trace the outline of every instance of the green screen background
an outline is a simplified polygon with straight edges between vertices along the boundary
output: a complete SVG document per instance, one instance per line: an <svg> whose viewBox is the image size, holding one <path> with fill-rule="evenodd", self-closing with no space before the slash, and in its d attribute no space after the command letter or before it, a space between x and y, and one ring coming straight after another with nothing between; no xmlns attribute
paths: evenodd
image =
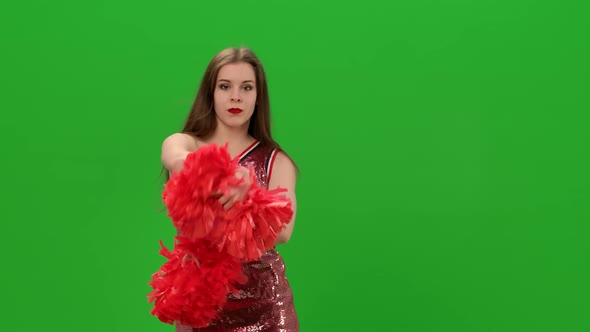
<svg viewBox="0 0 590 332"><path fill-rule="evenodd" d="M501 331L590 331L589 160L589 6L581 1L333 1L210 1L107 1L41 1L0 5L2 84L1 113L3 193L2 202L2 331L173 331L149 314L147 281L165 260L158 253L160 238L170 247L175 230L161 209L160 149L163 138L179 130L196 93L201 76L211 56L227 46L250 46L264 62L269 81L274 136L298 163L302 173L298 183L298 217L292 241L280 248L294 293L302 331Z"/></svg>

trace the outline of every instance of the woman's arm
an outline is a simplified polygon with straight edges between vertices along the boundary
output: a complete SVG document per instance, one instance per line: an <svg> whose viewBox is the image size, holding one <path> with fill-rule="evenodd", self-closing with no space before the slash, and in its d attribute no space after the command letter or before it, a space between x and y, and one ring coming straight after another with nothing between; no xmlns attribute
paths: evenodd
<svg viewBox="0 0 590 332"><path fill-rule="evenodd" d="M167 137L162 143L161 156L161 161L163 165L171 174L180 171L182 168L187 155L194 149L194 141L188 134L180 133L176 133Z"/></svg>
<svg viewBox="0 0 590 332"><path fill-rule="evenodd" d="M287 192L281 194L286 195L291 200L293 213L292 219L280 233L274 245L279 245L288 242L292 235L296 217L297 205L295 192L296 180L296 170L294 165L287 155L281 152L279 152L276 156L271 172L270 171L271 176L268 187L270 191L278 187L287 189Z"/></svg>

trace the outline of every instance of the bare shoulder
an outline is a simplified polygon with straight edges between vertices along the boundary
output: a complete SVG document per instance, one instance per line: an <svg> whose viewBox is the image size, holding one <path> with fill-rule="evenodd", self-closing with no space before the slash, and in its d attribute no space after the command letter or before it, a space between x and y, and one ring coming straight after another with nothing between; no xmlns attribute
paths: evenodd
<svg viewBox="0 0 590 332"><path fill-rule="evenodd" d="M282 151L278 151L275 158L274 163L274 167L283 169L286 171L290 171L295 172L295 166L291 159L287 156L287 154Z"/></svg>
<svg viewBox="0 0 590 332"><path fill-rule="evenodd" d="M270 180L269 178L270 183L273 187L277 185L291 187L295 187L296 177L296 168L293 162L285 152L279 151L276 155L272 165Z"/></svg>

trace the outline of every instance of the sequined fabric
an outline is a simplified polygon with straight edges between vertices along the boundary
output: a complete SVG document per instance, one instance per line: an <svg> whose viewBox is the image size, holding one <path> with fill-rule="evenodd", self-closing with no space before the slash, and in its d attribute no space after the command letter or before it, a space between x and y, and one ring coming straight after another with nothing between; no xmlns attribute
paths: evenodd
<svg viewBox="0 0 590 332"><path fill-rule="evenodd" d="M279 253L274 249L269 249L259 260L243 264L243 271L249 278L247 284L240 286L238 294L228 294L228 301L220 314L220 318L205 328L193 328L185 326L177 325L176 332L211 332L215 331L242 332L299 332L299 325L293 301L293 295L285 274L285 264ZM243 153L240 160L240 165L247 167L253 167L257 176L258 183L264 187L268 187L268 171L274 154L274 150L256 143Z"/></svg>
<svg viewBox="0 0 590 332"><path fill-rule="evenodd" d="M245 151L244 151L240 159L239 164L242 166L254 169L259 185L264 188L268 188L268 166L271 160L271 156L273 153L273 149L262 145L257 142L255 144Z"/></svg>

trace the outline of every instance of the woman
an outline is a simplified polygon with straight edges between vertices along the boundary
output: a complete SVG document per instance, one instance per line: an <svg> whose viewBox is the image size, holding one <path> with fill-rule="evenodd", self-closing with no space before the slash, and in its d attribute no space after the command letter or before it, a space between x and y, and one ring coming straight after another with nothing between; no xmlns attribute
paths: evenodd
<svg viewBox="0 0 590 332"><path fill-rule="evenodd" d="M189 153L206 144L228 145L230 156L239 158L240 168L236 175L247 180L248 168L254 168L258 184L270 190L279 187L287 189L286 195L291 199L294 219L279 233L275 246L285 243L289 240L293 231L296 208L295 186L296 182L296 166L272 138L270 130L270 106L265 75L261 62L251 50L244 48L228 48L217 54L210 62L205 72L194 103L181 133L176 133L166 138L162 145L161 161L170 174L182 169L184 160ZM243 269L249 280L246 285L240 286L238 294L230 294L219 318L205 328L193 328L176 325L176 331L299 331L299 326L293 302L293 296L285 274L284 262L275 248L269 250L258 260L244 264ZM247 191L248 183L233 188L227 196L222 196L218 199L225 209L230 209L234 203L243 199Z"/></svg>

